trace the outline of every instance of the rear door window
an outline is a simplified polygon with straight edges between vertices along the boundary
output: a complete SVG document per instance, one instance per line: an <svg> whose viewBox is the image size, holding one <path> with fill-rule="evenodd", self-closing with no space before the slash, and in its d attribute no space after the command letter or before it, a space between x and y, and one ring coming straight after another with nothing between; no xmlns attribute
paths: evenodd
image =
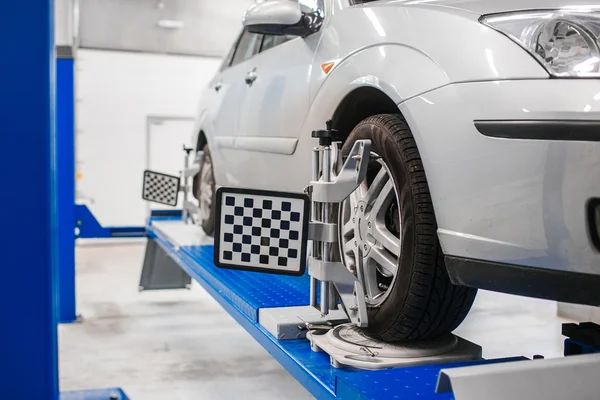
<svg viewBox="0 0 600 400"><path fill-rule="evenodd" d="M247 31L244 31L238 43L231 65L232 66L236 65L249 59L260 51L261 44L263 35L259 34L251 33Z"/></svg>
<svg viewBox="0 0 600 400"><path fill-rule="evenodd" d="M264 35L264 37L260 51L263 52L286 42L294 38L294 36L282 35Z"/></svg>
<svg viewBox="0 0 600 400"><path fill-rule="evenodd" d="M238 44L242 34L239 34L236 39L223 61L218 71L222 71L228 68L231 64L237 45Z"/></svg>

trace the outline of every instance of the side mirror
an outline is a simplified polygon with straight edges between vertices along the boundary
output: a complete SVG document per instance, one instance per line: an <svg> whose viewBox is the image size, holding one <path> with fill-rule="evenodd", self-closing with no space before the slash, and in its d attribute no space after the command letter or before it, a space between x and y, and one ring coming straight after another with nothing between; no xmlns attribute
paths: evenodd
<svg viewBox="0 0 600 400"><path fill-rule="evenodd" d="M316 20L313 15L308 15L302 10L301 6L297 1L287 0L267 0L251 7L246 13L243 20L244 28L250 32L260 34L304 36L313 32L315 28L312 22Z"/></svg>

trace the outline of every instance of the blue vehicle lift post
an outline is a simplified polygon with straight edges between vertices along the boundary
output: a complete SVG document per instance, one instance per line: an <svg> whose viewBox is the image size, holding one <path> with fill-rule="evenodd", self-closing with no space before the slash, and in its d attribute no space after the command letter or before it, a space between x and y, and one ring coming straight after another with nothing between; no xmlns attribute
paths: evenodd
<svg viewBox="0 0 600 400"><path fill-rule="evenodd" d="M58 274L59 288L58 303L58 315L60 323L68 323L76 321L75 258L75 148L74 94L74 63L73 50L71 46L57 46L56 75L56 136L57 140L56 155L56 163L53 171L56 181L57 190L56 209L57 214Z"/></svg>
<svg viewBox="0 0 600 400"><path fill-rule="evenodd" d="M58 317L72 318L74 314L74 260L73 153L72 64L58 64L62 92L59 96L59 120L57 124L63 135L56 133L55 116L57 66L54 45L54 0L35 0L28 2L8 2L4 9L8 17L1 29L0 50L4 55L0 67L5 78L1 94L0 123L3 129L5 155L0 158L0 169L3 175L4 192L0 204L6 211L3 220L6 231L1 244L3 250L2 275L4 284L0 296L3 306L3 324L0 330L0 388L3 398L30 400L55 400L59 398L57 332ZM127 396L117 388L60 393L60 400L105 399L127 400ZM62 304L59 309L59 274L61 278Z"/></svg>
<svg viewBox="0 0 600 400"><path fill-rule="evenodd" d="M52 400L58 398L58 374L56 320L56 251L56 205L54 201L57 188L52 175L56 160L54 128L54 77L53 0L35 0L24 2L8 2L4 4L5 20L0 31L0 50L3 55L0 69L4 78L1 96L0 126L2 126L5 154L0 159L4 192L0 202L5 211L3 220L5 231L2 242L3 254L2 270L4 283L0 296L3 306L3 326L0 330L1 355L0 386L3 398L36 399Z"/></svg>

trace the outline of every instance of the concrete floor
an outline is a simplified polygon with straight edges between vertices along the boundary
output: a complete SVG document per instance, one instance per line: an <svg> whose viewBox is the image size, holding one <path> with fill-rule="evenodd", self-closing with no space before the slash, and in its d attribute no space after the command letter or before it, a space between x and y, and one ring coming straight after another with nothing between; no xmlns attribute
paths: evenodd
<svg viewBox="0 0 600 400"><path fill-rule="evenodd" d="M246 399L302 399L311 398L308 392L299 384L264 350L197 284L190 291L141 292L137 290L145 246L143 242L129 244L81 246L77 250L77 287L78 311L82 316L82 322L59 326L60 373L61 390L121 387L133 400L176 399L230 399L242 397ZM559 357L562 353L561 323L568 320L556 318L556 303L486 292L480 292L471 313L456 333L483 346L485 358L541 354L547 357Z"/></svg>

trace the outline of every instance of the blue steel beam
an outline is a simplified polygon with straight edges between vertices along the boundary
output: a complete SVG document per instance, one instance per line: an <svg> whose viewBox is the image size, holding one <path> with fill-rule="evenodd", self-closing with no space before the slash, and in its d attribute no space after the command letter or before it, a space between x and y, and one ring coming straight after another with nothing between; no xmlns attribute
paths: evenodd
<svg viewBox="0 0 600 400"><path fill-rule="evenodd" d="M235 299L231 290L225 287L225 284L210 279L210 274L202 273L198 267L197 260L185 251L179 251L170 243L150 228L149 237L157 241L158 245L194 279L256 340L315 397L321 400L335 399L335 377L329 373L329 359L325 354L312 352L305 340L297 340L279 341L258 324L256 315L247 311L243 305L243 299ZM211 252L204 248L200 257L205 258ZM290 277L301 281L302 277ZM251 272L245 272L245 274L256 274ZM239 274L240 270L233 273Z"/></svg>
<svg viewBox="0 0 600 400"><path fill-rule="evenodd" d="M182 268L194 279L198 281L219 304L300 383L317 399L362 400L393 399L411 399L454 400L452 393L435 393L436 382L440 370L470 365L517 361L524 358L512 358L452 363L389 369L380 371L363 371L351 368L338 369L331 366L329 357L324 353L311 351L308 341L303 339L289 340L278 340L264 329L258 322L258 310L262 308L302 305L308 305L308 276L293 277L223 269L216 267L213 262L214 246L184 246L170 242L168 237L153 225L153 221L167 221L172 218L153 217L149 222L147 231L149 238L153 240Z"/></svg>
<svg viewBox="0 0 600 400"><path fill-rule="evenodd" d="M104 389L88 390L74 391L62 392L60 395L60 400L130 400L127 396L121 389L117 388L112 388L110 389Z"/></svg>
<svg viewBox="0 0 600 400"><path fill-rule="evenodd" d="M0 292L0 302L3 306L0 334L0 387L3 398L55 400L58 395L56 318L55 313L55 253L53 249L56 239L56 213L54 201L57 189L51 178L55 160L54 115L54 75L53 0L4 1L2 9L5 18L0 27L0 69L3 79L0 95L0 117L4 154L0 159L3 192L0 198L0 208L5 210L2 220L5 233L2 238L2 288Z"/></svg>
<svg viewBox="0 0 600 400"><path fill-rule="evenodd" d="M95 217L86 205L78 204L75 207L75 218L77 230L76 238L122 238L145 237L145 227L143 226L138 227L134 226L126 227L103 227Z"/></svg>
<svg viewBox="0 0 600 400"><path fill-rule="evenodd" d="M57 139L55 175L58 195L56 208L58 216L57 220L58 228L57 236L58 246L59 302L58 309L59 323L75 322L76 318L75 261L75 152L74 144L75 138L74 109L74 60L72 56L56 59L56 135Z"/></svg>

